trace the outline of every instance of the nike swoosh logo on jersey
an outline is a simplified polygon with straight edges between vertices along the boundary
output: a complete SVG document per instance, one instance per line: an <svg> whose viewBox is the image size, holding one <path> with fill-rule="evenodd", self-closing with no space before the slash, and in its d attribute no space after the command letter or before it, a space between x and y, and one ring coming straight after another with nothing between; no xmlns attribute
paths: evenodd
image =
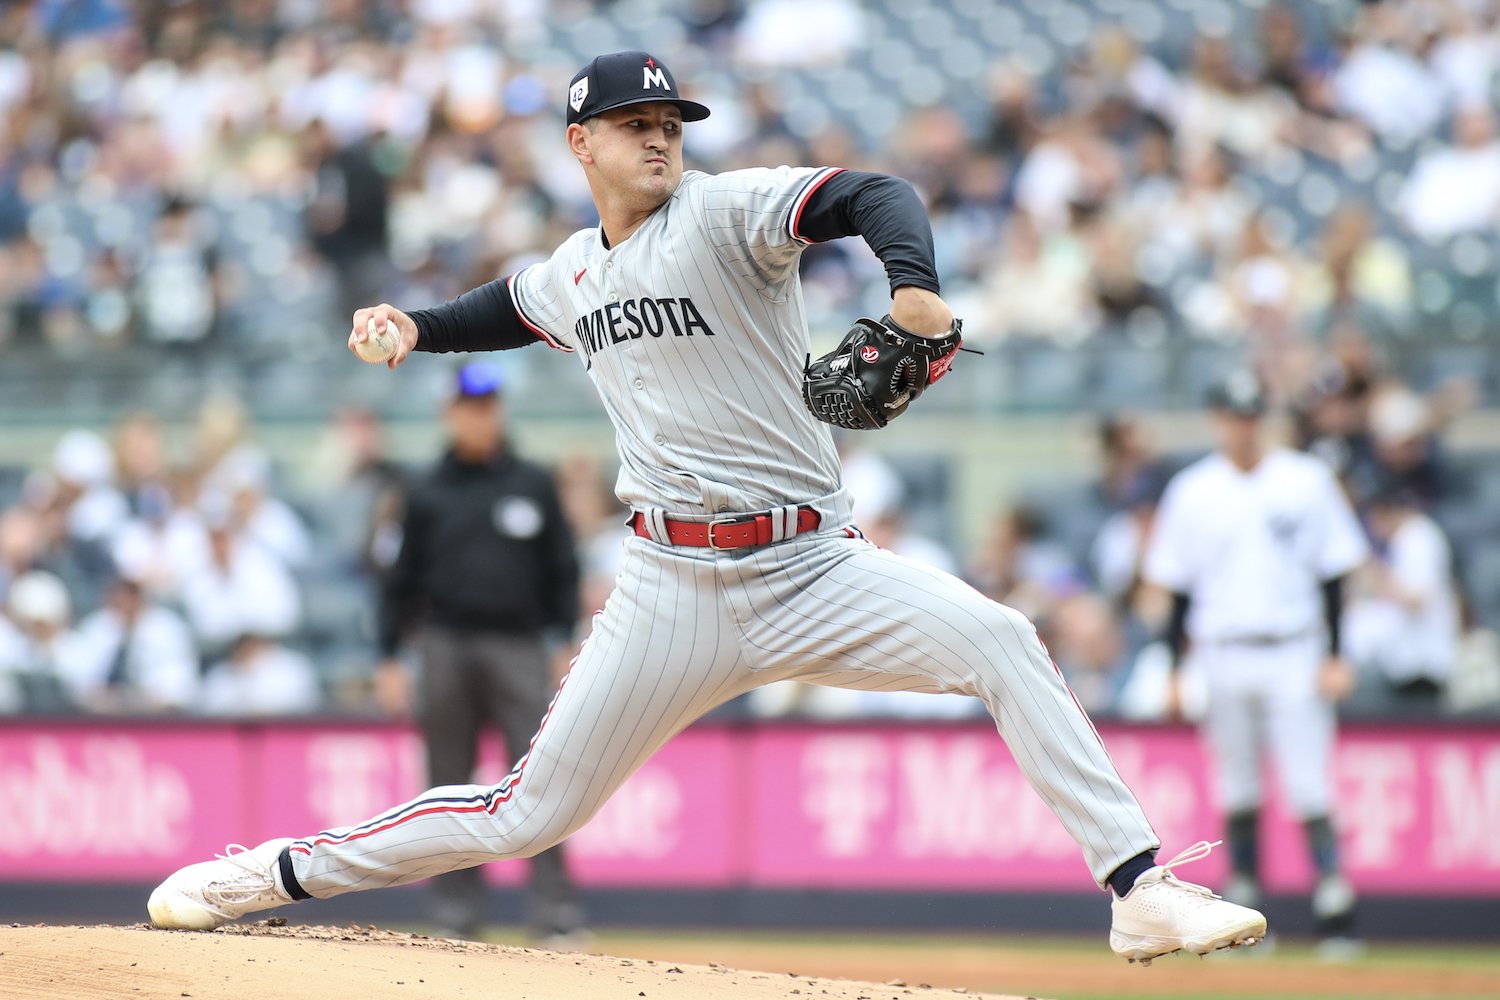
<svg viewBox="0 0 1500 1000"><path fill-rule="evenodd" d="M586 273L586 268L585 268L578 271L574 276L575 287L581 280L582 276Z"/></svg>

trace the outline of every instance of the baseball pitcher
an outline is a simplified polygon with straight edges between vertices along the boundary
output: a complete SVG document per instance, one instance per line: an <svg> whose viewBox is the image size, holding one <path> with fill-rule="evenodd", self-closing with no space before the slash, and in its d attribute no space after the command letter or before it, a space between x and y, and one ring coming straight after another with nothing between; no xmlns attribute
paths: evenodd
<svg viewBox="0 0 1500 1000"><path fill-rule="evenodd" d="M587 178L601 223L572 235L550 258L431 309L406 312L385 304L354 313L350 349L393 326L399 335L390 368L412 353L512 349L541 341L583 363L614 424L622 464L616 492L633 511L622 572L524 756L497 786L443 786L355 825L267 843L182 869L153 892L147 908L158 927L205 928L292 901L402 884L460 868L536 854L574 833L666 740L717 705L760 685L784 679L868 689L966 693L982 700L1026 776L1078 844L1097 884L1113 892L1112 948L1131 961L1254 943L1265 934L1265 917L1177 878L1172 869L1207 854L1205 842L1158 866L1159 840L1025 617L943 573L871 546L853 524L829 425L874 430L897 418L949 369L961 345L961 326L939 295L930 225L912 186L897 178L830 167L748 169L713 175L682 169L683 128L710 110L682 97L666 65L643 51L598 56L575 76L566 94L566 142ZM811 361L797 262L809 243L860 235L885 264L893 295L888 315L856 322L835 352Z"/></svg>

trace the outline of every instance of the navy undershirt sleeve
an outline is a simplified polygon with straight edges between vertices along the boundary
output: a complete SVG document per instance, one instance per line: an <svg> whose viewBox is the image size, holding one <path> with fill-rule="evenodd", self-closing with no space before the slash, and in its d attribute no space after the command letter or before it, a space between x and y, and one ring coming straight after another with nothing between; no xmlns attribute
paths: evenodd
<svg viewBox="0 0 1500 1000"><path fill-rule="evenodd" d="M508 280L501 278L479 286L439 306L408 312L419 330L415 351L439 353L504 350L522 347L538 342L539 338L522 323L512 296Z"/></svg>
<svg viewBox="0 0 1500 1000"><path fill-rule="evenodd" d="M1178 668L1186 645L1186 624L1190 603L1190 596L1182 592L1172 592L1171 597L1171 604L1166 631L1164 638L1170 654L1170 664L1174 671Z"/></svg>
<svg viewBox="0 0 1500 1000"><path fill-rule="evenodd" d="M1341 622L1343 606L1344 575L1323 581L1322 588L1327 639L1329 656L1341 656Z"/></svg>
<svg viewBox="0 0 1500 1000"><path fill-rule="evenodd" d="M862 236L885 266L892 291L904 286L915 286L937 293L940 287L936 270L933 237L927 214L912 185L903 179L878 173L844 170L828 178L809 196L793 235L815 242L856 235Z"/></svg>

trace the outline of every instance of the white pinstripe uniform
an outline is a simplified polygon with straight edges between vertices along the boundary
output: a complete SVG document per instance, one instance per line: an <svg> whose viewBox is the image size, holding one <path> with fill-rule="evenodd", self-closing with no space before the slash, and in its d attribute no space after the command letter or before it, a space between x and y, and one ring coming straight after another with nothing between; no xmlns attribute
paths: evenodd
<svg viewBox="0 0 1500 1000"><path fill-rule="evenodd" d="M575 233L548 261L523 270L510 283L518 311L537 336L583 360L616 429L622 467L616 491L642 517L650 538L629 537L620 577L526 755L499 785L440 787L361 825L320 833L289 848L296 879L313 897L406 883L448 870L537 853L573 833L662 743L710 709L761 684L788 679L877 690L958 691L981 697L1032 785L1075 838L1099 884L1121 863L1160 843L1025 616L985 598L955 578L871 546L854 529L829 428L810 417L798 393L808 341L797 269L801 210L814 190L837 170L782 167L709 175L688 171L671 197L628 240L606 249L597 228ZM664 518L707 521L721 515L770 511L774 543L728 551L668 544ZM796 506L810 504L822 517L817 530L796 534Z"/></svg>
<svg viewBox="0 0 1500 1000"><path fill-rule="evenodd" d="M1318 693L1317 676L1328 647L1323 621L1322 581L1351 573L1369 554L1363 531L1332 473L1321 461L1307 455L1279 448L1271 450L1247 473L1219 453L1211 454L1178 473L1168 486L1156 518L1143 570L1148 581L1191 597L1187 631L1192 643L1189 665L1203 674L1209 693L1205 730L1219 763L1220 795L1229 814L1256 808L1261 804L1261 756L1264 751L1274 760L1282 788L1295 812L1305 819L1327 815L1332 805L1329 768L1335 733L1335 707Z"/></svg>

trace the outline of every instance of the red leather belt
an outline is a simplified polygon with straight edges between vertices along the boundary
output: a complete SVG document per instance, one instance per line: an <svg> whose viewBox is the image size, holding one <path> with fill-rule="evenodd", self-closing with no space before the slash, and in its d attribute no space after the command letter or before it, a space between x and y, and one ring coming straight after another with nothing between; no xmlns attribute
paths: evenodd
<svg viewBox="0 0 1500 1000"><path fill-rule="evenodd" d="M707 547L723 550L770 544L773 540L772 517L768 514L750 514L740 516L720 518L708 522L679 520L669 517L664 518L668 540L675 545ZM815 530L819 525L822 517L810 507L798 507L795 535ZM646 516L637 511L632 517L630 523L635 534L644 538L653 537L646 526Z"/></svg>

